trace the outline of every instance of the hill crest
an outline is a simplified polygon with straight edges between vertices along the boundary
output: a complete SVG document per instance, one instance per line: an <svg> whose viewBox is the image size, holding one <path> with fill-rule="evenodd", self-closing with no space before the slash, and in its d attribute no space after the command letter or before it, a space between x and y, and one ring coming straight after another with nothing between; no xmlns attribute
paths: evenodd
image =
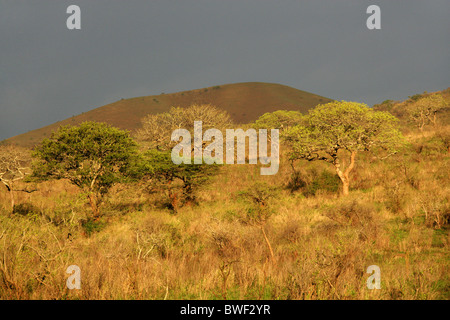
<svg viewBox="0 0 450 320"><path fill-rule="evenodd" d="M211 104L229 112L235 123L247 123L255 120L264 113L282 109L287 110L297 110L303 113L317 105L333 101L328 98L280 84L256 82L239 83L220 85L193 90L123 99L114 102L35 130L6 139L2 142L27 147L31 147L39 143L42 139L50 136L51 132L63 125L76 125L85 121L92 121L105 122L116 127L133 132L141 126L141 120L145 115L159 113L168 111L172 106L187 107L192 104Z"/></svg>

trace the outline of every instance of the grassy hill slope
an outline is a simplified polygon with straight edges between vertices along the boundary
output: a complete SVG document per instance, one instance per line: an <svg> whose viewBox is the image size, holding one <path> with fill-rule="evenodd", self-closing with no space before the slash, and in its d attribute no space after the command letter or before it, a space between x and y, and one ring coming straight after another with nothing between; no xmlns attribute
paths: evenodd
<svg viewBox="0 0 450 320"><path fill-rule="evenodd" d="M398 153L386 158L379 158L370 153L360 152L350 176L352 180L349 196L340 195L341 184L331 164L319 161L300 160L294 172L286 153L281 152L279 173L269 176L260 175L260 164L224 165L197 189L195 202L186 203L174 211L169 205L174 197L169 188L154 188L153 182L144 180L116 185L105 196L99 220L93 220L86 195L66 180L35 182L15 182L16 207L11 206L10 195L5 187L0 187L0 299L5 300L113 300L217 300L450 300L450 294L450 143L450 125L440 113L437 125L426 125L423 130L403 119L402 130L409 144ZM69 290L66 286L68 266L73 264L81 268L81 290ZM366 286L371 274L366 271L373 264L381 270L381 289L371 290ZM403 114L402 103L412 106L414 102L406 101L394 106ZM34 192L19 192L26 189Z"/></svg>
<svg viewBox="0 0 450 320"><path fill-rule="evenodd" d="M327 103L330 99L317 95L279 84L252 82L244 83L230 84L168 94L153 95L120 100L73 117L57 122L48 126L7 139L4 142L26 147L31 147L38 143L61 125L75 125L85 121L94 121L105 122L122 129L133 131L140 127L140 119L150 113L159 113L167 111L173 106L186 107L194 103L209 103L228 111L236 123L245 123L255 120L264 113L282 109L289 110L297 110L304 112L318 104Z"/></svg>
<svg viewBox="0 0 450 320"><path fill-rule="evenodd" d="M386 100L379 104L373 106L374 109L380 111L388 111L401 120L406 125L409 121L408 114L408 110L416 106L416 102L420 99L434 94L438 94L442 95L447 102L450 101L450 87L441 91L431 92L425 92L421 94L416 94L411 96L407 99L403 101ZM450 123L450 106L439 111L437 115L440 124L444 125Z"/></svg>
<svg viewBox="0 0 450 320"><path fill-rule="evenodd" d="M287 156L282 153L279 173L272 176L260 176L259 165L225 165L197 189L196 202L183 205L175 212L169 206L172 200L168 188L154 190L150 180L117 185L105 196L99 221L93 221L86 195L65 180L16 185L17 190L28 187L36 192L15 192L16 206L11 214L10 195L3 186L0 195L0 300L96 300L164 300L210 300L214 299L245 300L450 300L450 175L449 123L425 126L423 131L405 121L403 129L409 145L399 153L382 160L362 152L358 153L355 167L351 173L352 184L347 198L339 194L341 186L332 166L327 162L301 160L294 174ZM70 290L66 288L67 267L74 264L81 268L81 290ZM366 271L373 264L381 269L381 290L371 290L366 286L371 274ZM265 205L258 203L257 199L264 199ZM265 218L258 221L258 214Z"/></svg>

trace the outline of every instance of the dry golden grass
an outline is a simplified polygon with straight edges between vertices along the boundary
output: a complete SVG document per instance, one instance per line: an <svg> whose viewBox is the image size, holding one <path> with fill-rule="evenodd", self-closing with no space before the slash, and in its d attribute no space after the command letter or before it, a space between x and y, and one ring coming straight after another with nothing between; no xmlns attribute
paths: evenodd
<svg viewBox="0 0 450 320"><path fill-rule="evenodd" d="M198 192L199 205L183 207L176 213L161 207L162 194L149 194L142 185L120 185L113 190L102 208L103 218L97 223L88 222L89 209L83 196L73 187L63 181L40 183L36 192L29 194L17 192L17 203L22 206L22 213L9 214L9 198L5 191L0 193L0 299L449 299L449 218L450 212L449 153L441 144L436 132L432 130L425 135L410 135L412 146L408 152L380 161L366 155L359 157L353 176L354 180L349 197L341 197L336 193L320 189L306 198L302 189L292 192L286 188L291 173L288 164L283 162L276 176L260 176L258 167L253 165L236 165L223 167L220 174ZM258 209L242 195L242 191L250 189L260 181L276 188L266 207L272 214L262 226L249 221L249 214ZM67 267L74 264L81 268L81 290L70 290L66 288ZM366 271L369 265L378 265L381 270L381 290L369 290L365 284L369 275ZM302 163L301 171L305 178L311 179L312 168L319 172L331 169L324 163ZM264 233L273 249L272 258Z"/></svg>

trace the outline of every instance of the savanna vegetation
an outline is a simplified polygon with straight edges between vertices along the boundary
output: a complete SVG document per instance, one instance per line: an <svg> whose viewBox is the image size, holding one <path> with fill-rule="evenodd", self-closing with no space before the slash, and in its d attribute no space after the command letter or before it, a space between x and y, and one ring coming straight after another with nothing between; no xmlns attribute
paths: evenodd
<svg viewBox="0 0 450 320"><path fill-rule="evenodd" d="M450 124L447 120L449 96L444 91L435 101L445 101L422 122L416 122L416 110L428 109L428 93L405 102L387 101L373 108L350 102L332 102L318 106L306 113L279 110L265 114L244 128L276 128L280 130L280 168L276 175L260 176L260 165L174 165L170 157L170 132L175 128L191 125L186 119L205 120L205 127L245 127L233 123L224 111L213 107L174 108L164 113L143 117L142 130L132 134L102 123L89 122L76 126L62 127L31 150L2 145L0 152L0 179L5 186L0 194L0 298L5 299L450 299L449 256L450 181L449 158ZM81 290L68 290L66 268L75 264L81 268ZM366 284L369 265L378 265L381 271L381 289L369 290Z"/></svg>

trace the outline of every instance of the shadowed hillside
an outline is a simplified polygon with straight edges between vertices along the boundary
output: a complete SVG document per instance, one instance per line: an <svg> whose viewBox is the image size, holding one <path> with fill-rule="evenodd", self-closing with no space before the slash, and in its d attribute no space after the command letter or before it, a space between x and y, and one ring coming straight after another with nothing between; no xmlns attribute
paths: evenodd
<svg viewBox="0 0 450 320"><path fill-rule="evenodd" d="M173 106L186 107L194 103L209 103L229 112L235 122L240 123L247 123L255 120L264 113L282 109L287 110L297 110L304 112L318 104L327 103L330 99L283 85L267 83L251 82L247 83L230 84L182 92L124 99L92 110L84 113L26 133L4 140L5 142L27 147L33 146L49 135L61 125L75 125L88 120L108 123L116 127L133 131L141 126L140 119L150 113L159 113L167 111Z"/></svg>

